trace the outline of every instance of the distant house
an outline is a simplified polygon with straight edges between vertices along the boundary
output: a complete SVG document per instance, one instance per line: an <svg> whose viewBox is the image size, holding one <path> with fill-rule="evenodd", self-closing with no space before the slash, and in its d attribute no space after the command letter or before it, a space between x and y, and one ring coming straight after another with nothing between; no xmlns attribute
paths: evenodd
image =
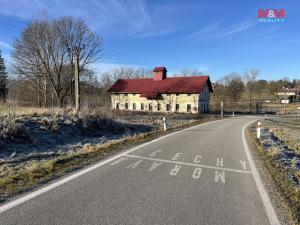
<svg viewBox="0 0 300 225"><path fill-rule="evenodd" d="M277 95L280 100L281 98L282 103L288 103L298 101L300 100L300 89L298 88L289 88L291 89L282 90L275 93Z"/></svg>
<svg viewBox="0 0 300 225"><path fill-rule="evenodd" d="M116 81L108 91L111 96L111 103L112 109L121 110L129 110L163 112L196 113L209 112L210 95L213 91L209 76L178 77L167 77L167 69L164 67L156 67L153 71L153 78L141 79L120 79Z"/></svg>

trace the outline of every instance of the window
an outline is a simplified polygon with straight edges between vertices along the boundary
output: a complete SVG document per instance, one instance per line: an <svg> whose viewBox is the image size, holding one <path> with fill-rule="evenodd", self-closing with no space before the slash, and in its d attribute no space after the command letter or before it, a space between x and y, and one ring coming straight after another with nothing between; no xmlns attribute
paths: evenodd
<svg viewBox="0 0 300 225"><path fill-rule="evenodd" d="M125 103L125 109L128 110L129 108L129 104L127 103Z"/></svg>
<svg viewBox="0 0 300 225"><path fill-rule="evenodd" d="M191 94L187 94L187 96L191 96Z"/></svg>
<svg viewBox="0 0 300 225"><path fill-rule="evenodd" d="M176 96L179 96L179 94L176 94Z"/></svg>
<svg viewBox="0 0 300 225"><path fill-rule="evenodd" d="M119 110L120 106L119 108L119 103L116 103L116 109Z"/></svg>
<svg viewBox="0 0 300 225"><path fill-rule="evenodd" d="M126 92L125 96L129 96L128 95Z"/></svg>
<svg viewBox="0 0 300 225"><path fill-rule="evenodd" d="M170 96L172 94L167 94L167 96Z"/></svg>
<svg viewBox="0 0 300 225"><path fill-rule="evenodd" d="M141 103L141 110L144 110L144 105L145 104Z"/></svg>
<svg viewBox="0 0 300 225"><path fill-rule="evenodd" d="M152 104L150 102L148 107L149 111L152 111Z"/></svg>
<svg viewBox="0 0 300 225"><path fill-rule="evenodd" d="M133 110L136 110L136 103L133 103Z"/></svg>
<svg viewBox="0 0 300 225"><path fill-rule="evenodd" d="M180 111L179 110L179 104L176 104L175 109L176 112Z"/></svg>
<svg viewBox="0 0 300 225"><path fill-rule="evenodd" d="M170 111L170 104L166 104L166 111Z"/></svg>
<svg viewBox="0 0 300 225"><path fill-rule="evenodd" d="M191 104L187 104L187 112L191 112Z"/></svg>
<svg viewBox="0 0 300 225"><path fill-rule="evenodd" d="M161 109L161 104L159 102L157 105L157 111L160 111Z"/></svg>
<svg viewBox="0 0 300 225"><path fill-rule="evenodd" d="M137 95L135 94L134 92L133 96Z"/></svg>

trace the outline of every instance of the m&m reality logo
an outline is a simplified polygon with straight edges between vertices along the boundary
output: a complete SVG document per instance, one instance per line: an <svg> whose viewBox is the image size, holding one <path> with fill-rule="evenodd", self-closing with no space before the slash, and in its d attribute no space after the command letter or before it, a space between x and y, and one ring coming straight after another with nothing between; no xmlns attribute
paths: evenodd
<svg viewBox="0 0 300 225"><path fill-rule="evenodd" d="M286 18L286 10L282 9L278 10L279 9L259 9L258 12L258 18L259 22L268 22L272 23L285 22Z"/></svg>

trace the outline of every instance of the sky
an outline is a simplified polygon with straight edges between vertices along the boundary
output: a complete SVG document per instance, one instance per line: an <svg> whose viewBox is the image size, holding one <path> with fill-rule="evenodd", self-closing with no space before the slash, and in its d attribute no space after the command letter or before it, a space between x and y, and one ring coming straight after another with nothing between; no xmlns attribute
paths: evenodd
<svg viewBox="0 0 300 225"><path fill-rule="evenodd" d="M89 27L102 38L104 51L102 60L92 66L99 73L120 66L153 68L157 66L165 66L170 74L179 72L184 68L197 69L210 76L212 80L217 80L221 77L232 72L242 73L248 69L255 68L260 70L259 78L268 80L286 77L300 79L300 13L300 0L294 0L198 0L78 0L0 0L0 48L8 64L13 63L10 55L14 42L28 23L34 20L44 18L54 19L63 16L72 16L85 20ZM260 23L257 17L259 9L286 9L286 21L281 23Z"/></svg>

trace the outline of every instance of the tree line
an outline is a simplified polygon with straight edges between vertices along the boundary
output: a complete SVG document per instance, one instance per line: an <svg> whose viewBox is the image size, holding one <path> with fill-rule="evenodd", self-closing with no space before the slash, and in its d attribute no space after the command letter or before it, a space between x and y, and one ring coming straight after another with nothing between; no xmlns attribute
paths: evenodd
<svg viewBox="0 0 300 225"><path fill-rule="evenodd" d="M5 62L3 57L2 56L2 52L0 49L0 101L5 102L7 97L8 92L7 83L7 79L8 77Z"/></svg>
<svg viewBox="0 0 300 225"><path fill-rule="evenodd" d="M291 81L290 79L286 77L282 79L276 80L269 80L257 79L260 73L259 69L251 69L246 71L242 74L237 72L233 72L221 78L214 83L214 92L213 96L216 104L220 104L220 102L228 100L231 102L232 112L235 112L237 102L241 100L249 102L247 103L249 112L253 112L254 110L253 105L256 105L255 109L257 113L264 99L275 99L279 100L278 92L282 91L284 87L292 89L293 88L300 88L300 80L295 79Z"/></svg>

